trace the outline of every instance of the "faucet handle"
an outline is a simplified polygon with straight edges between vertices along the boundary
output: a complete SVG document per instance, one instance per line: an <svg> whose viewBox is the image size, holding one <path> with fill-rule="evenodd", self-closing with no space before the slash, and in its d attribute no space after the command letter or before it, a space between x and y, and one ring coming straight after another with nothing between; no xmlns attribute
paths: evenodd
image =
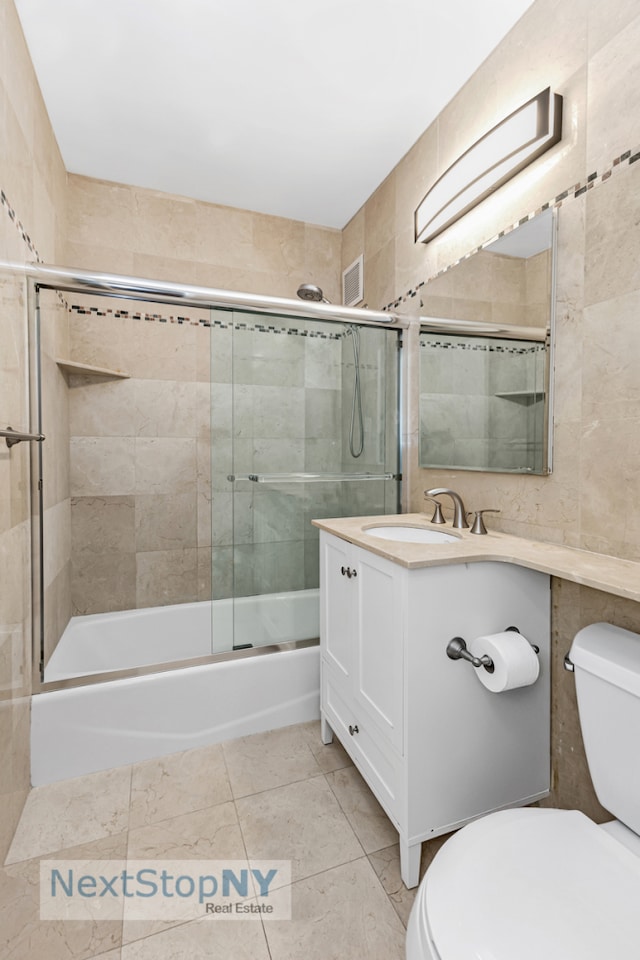
<svg viewBox="0 0 640 960"><path fill-rule="evenodd" d="M427 495L426 491L425 494L424 499L430 501L435 504L435 508L434 513L431 519L431 523L442 524L446 523L445 519L442 512L442 506L439 500L433 497Z"/></svg>
<svg viewBox="0 0 640 960"><path fill-rule="evenodd" d="M501 512L500 509L490 508L486 508L478 511L470 511L468 515L475 514L475 518L471 528L470 533L480 535L487 534L487 530L483 520L483 514L487 512L493 512L497 513Z"/></svg>

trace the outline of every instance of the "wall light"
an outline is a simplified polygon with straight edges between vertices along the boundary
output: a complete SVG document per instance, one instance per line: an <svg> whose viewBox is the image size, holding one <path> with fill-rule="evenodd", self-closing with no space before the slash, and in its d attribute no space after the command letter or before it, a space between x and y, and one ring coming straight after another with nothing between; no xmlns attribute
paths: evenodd
<svg viewBox="0 0 640 960"><path fill-rule="evenodd" d="M562 96L552 93L548 87L501 121L458 158L434 184L415 211L415 241L428 242L461 217L473 207L560 140L562 124Z"/></svg>

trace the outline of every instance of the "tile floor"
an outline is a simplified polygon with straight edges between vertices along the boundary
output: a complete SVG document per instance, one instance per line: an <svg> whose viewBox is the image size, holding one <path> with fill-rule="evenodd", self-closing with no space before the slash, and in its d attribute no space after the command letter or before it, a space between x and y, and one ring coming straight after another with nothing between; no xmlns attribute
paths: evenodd
<svg viewBox="0 0 640 960"><path fill-rule="evenodd" d="M396 832L338 742L325 747L321 742L318 723L307 723L32 789L0 877L0 956L5 960L166 960L210 958L229 960L365 960L403 960L405 928L415 891L407 891L400 879ZM180 923L131 919L124 908L122 918L98 921L39 921L39 859L126 859L285 859L292 863L292 920L261 918L223 923L206 916ZM423 846L423 871L441 841Z"/></svg>

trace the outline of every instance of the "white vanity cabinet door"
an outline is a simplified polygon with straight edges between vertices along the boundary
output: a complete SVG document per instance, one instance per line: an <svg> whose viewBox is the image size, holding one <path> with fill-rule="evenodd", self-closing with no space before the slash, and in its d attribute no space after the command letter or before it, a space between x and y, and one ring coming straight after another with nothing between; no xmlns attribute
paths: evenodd
<svg viewBox="0 0 640 960"><path fill-rule="evenodd" d="M322 532L321 537L321 635L323 668L330 683L353 714L350 735L356 738L360 735L375 740L381 738L401 754L403 749L403 600L402 583L397 566L386 560Z"/></svg>

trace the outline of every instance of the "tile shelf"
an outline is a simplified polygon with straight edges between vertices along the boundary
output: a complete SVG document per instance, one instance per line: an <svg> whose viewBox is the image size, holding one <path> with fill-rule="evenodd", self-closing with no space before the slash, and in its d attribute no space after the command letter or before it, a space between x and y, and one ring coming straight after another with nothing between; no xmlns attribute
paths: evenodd
<svg viewBox="0 0 640 960"><path fill-rule="evenodd" d="M107 377L124 379L130 378L130 374L125 372L65 359L57 358L56 362L59 368L65 372L71 374L98 377Z"/></svg>

